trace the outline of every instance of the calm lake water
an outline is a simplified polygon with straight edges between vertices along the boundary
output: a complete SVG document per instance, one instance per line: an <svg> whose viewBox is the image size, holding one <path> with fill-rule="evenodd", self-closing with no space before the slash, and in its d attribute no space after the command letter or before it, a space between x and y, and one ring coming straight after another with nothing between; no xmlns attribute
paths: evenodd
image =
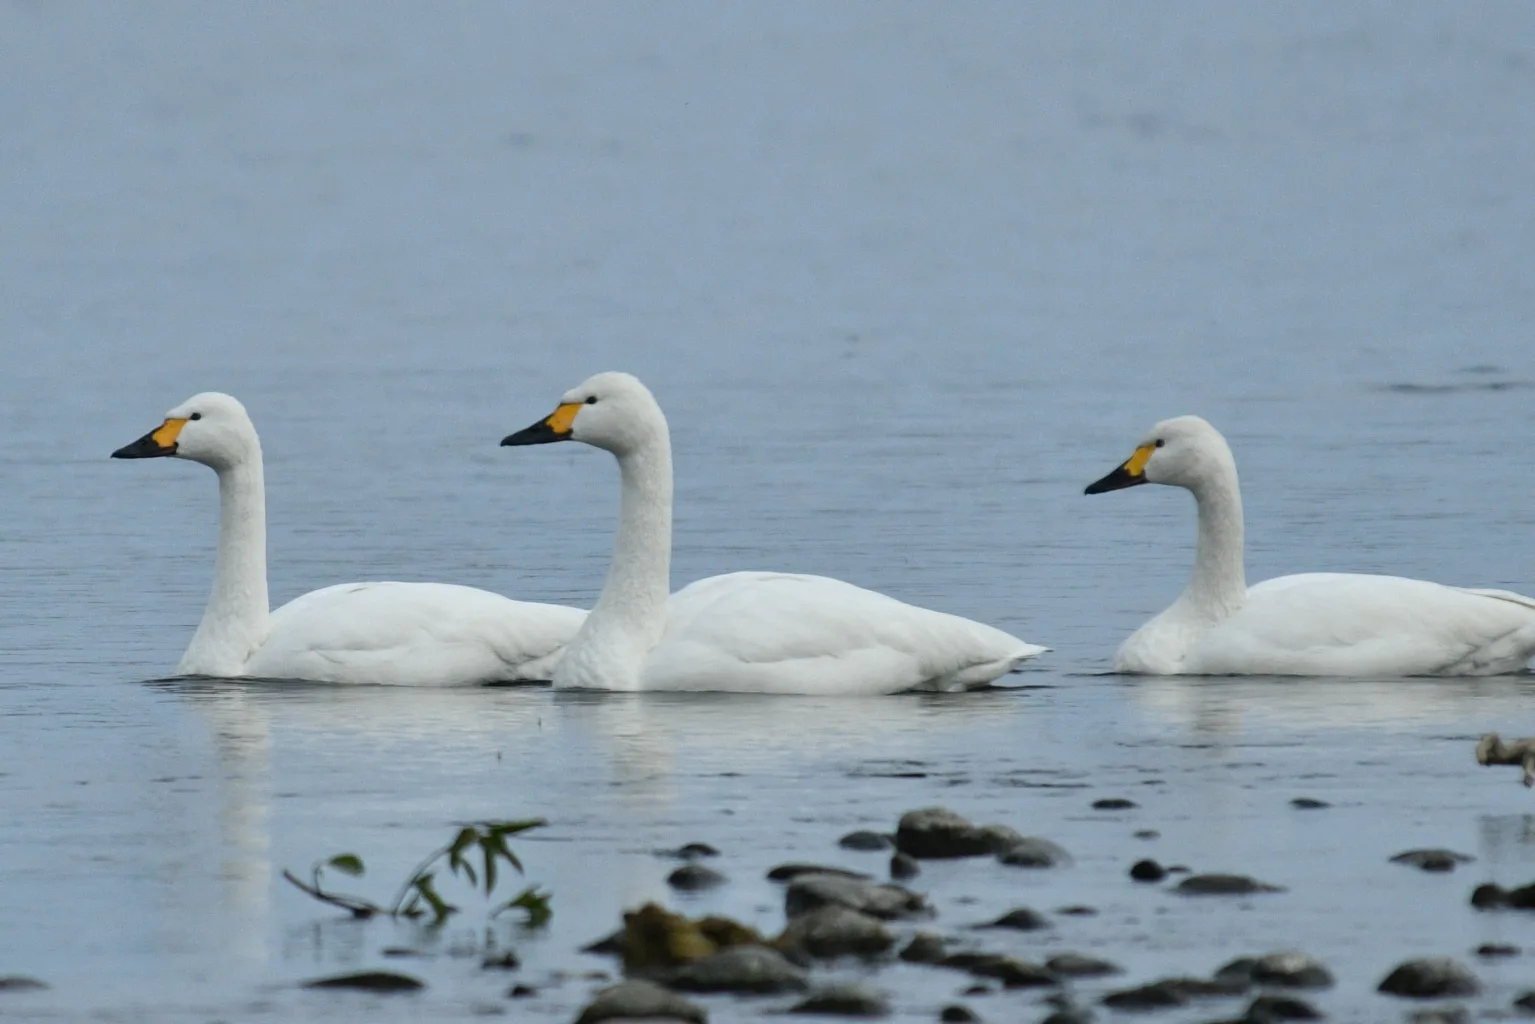
<svg viewBox="0 0 1535 1024"><path fill-rule="evenodd" d="M1525 3L804 4L215 4L0 0L0 429L0 973L40 977L48 991L0 994L0 1014L34 1020L462 1019L494 1012L568 1021L599 983L578 974L614 965L576 952L646 898L780 928L781 895L762 873L784 859L819 859L882 873L883 858L837 850L836 836L932 803L1058 840L1076 855L1072 868L1024 873L977 861L927 866L920 880L947 935L1014 905L1098 907L1042 933L978 941L1032 957L1072 947L1123 963L1123 984L1208 971L1236 955L1300 946L1330 963L1340 985L1315 999L1337 1021L1400 1018L1373 985L1403 957L1451 954L1475 965L1494 1009L1535 980L1535 920L1470 911L1471 885L1535 879L1535 800L1513 770L1476 767L1475 736L1535 734L1535 681L1142 681L1102 675L1120 639L1177 593L1192 561L1192 508L1168 489L1083 498L1157 418L1197 411L1228 433L1244 476L1251 580L1295 570L1357 569L1535 591L1535 258L1535 7ZM740 567L822 572L995 624L1055 649L1001 693L866 700L556 696L546 690L404 691L164 682L202 613L218 511L213 476L200 466L107 459L195 390L229 390L249 406L266 448L273 600L349 579L456 580L528 598L590 604L605 572L618 490L610 458L583 447L502 451L497 440L548 412L562 391L603 368L640 374L670 414L677 461L675 584ZM479 902L440 934L342 920L277 877L344 849L364 855L377 898L465 819L530 815L552 822L517 847L555 904L549 929L498 932L525 960L514 976L479 969ZM1140 856L1259 876L1287 893L1211 904L1131 884L1125 869ZM904 1020L931 1020L969 979L905 965L870 974ZM656 847L710 841L731 883L704 897L669 897ZM424 994L392 998L302 992L298 980L381 965L427 979ZM1386 864L1401 849L1444 845L1480 858L1447 877ZM987 1020L1039 1019L1037 992L971 999ZM715 1021L751 1018L785 1001L708 1000ZM1158 1019L1234 1017L1242 1004L1215 1002ZM1530 950L1494 965L1470 956L1489 940ZM1093 812L1102 796L1130 796L1138 810ZM517 1005L503 996L513 979L540 989Z"/></svg>

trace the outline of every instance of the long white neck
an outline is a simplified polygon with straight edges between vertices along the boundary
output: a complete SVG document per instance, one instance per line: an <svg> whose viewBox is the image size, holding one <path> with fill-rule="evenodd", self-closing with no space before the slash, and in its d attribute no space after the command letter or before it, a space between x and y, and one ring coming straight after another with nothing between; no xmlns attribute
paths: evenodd
<svg viewBox="0 0 1535 1024"><path fill-rule="evenodd" d="M669 435L663 421L657 432L640 445L618 456L621 479L620 512L611 565L598 601L564 655L554 679L555 685L611 689L638 689L644 660L659 640L665 626L670 587L673 481Z"/></svg>
<svg viewBox="0 0 1535 1024"><path fill-rule="evenodd" d="M1178 602L1200 618L1213 622L1222 620L1241 608L1246 598L1244 559L1244 520L1238 478L1234 464L1225 464L1192 489L1197 503L1198 535L1195 564L1192 576Z"/></svg>
<svg viewBox="0 0 1535 1024"><path fill-rule="evenodd" d="M260 449L236 465L218 471L220 495L220 528L212 591L203 617L178 669L181 673L220 676L242 676L253 652L268 638L270 605L267 591L264 480Z"/></svg>

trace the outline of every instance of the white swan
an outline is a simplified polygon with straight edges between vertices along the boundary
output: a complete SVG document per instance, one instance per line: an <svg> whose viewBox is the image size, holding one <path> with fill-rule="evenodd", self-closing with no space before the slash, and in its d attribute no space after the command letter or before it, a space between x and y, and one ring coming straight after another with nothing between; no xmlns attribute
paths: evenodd
<svg viewBox="0 0 1535 1024"><path fill-rule="evenodd" d="M203 392L170 411L161 426L112 454L114 458L180 457L207 465L217 473L220 493L220 530L212 593L199 626L178 667L178 674L394 685L451 685L550 679L566 643L575 635L587 613L575 608L515 601L472 587L432 583L374 582L335 585L306 594L269 612L266 569L264 476L260 442L242 403L225 394Z"/></svg>
<svg viewBox="0 0 1535 1024"><path fill-rule="evenodd" d="M670 570L673 482L668 424L647 387L629 374L602 372L565 394L553 415L503 440L502 445L530 445L575 439L615 454L621 475L621 506L612 562L600 598L555 672L554 686L617 690L680 690L842 695L882 694L914 689L957 690L986 685L1045 649L978 622L913 606L844 582L820 576L761 572L738 572L704 579L670 595Z"/></svg>
<svg viewBox="0 0 1535 1024"><path fill-rule="evenodd" d="M1461 588L1394 576L1328 573L1287 575L1246 587L1243 558L1244 527L1237 472L1231 450L1218 430L1199 417L1183 416L1158 423L1126 462L1085 489L1090 495L1151 482L1184 487L1195 495L1198 519L1197 551L1193 576L1179 599L1125 640L1114 658L1115 671L1163 675L1184 674L1334 676L1465 676L1516 673L1535 655L1535 600L1508 591Z"/></svg>

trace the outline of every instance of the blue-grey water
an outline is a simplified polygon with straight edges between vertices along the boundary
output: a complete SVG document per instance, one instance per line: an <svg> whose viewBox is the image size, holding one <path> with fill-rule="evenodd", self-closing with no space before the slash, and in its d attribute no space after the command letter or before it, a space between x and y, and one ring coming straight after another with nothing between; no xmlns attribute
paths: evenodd
<svg viewBox="0 0 1535 1024"><path fill-rule="evenodd" d="M0 992L0 1014L33 1020L570 1019L614 964L575 952L646 898L778 929L782 896L762 872L784 859L817 859L882 872L883 858L837 850L835 837L931 803L1056 839L1076 855L1072 868L1026 873L979 861L928 865L919 880L946 935L1011 906L1095 905L1098 917L1054 916L1049 932L972 940L1034 958L1069 947L1118 960L1128 983L1209 971L1235 955L1299 946L1329 962L1340 984L1314 1000L1337 1021L1400 1019L1374 983L1406 956L1455 955L1485 983L1472 1009L1499 1009L1535 978L1535 920L1468 908L1472 883L1535 879L1535 800L1512 769L1478 769L1470 754L1478 733L1535 734L1533 682L1138 680L1103 675L1122 636L1174 597L1191 562L1191 502L1162 488L1083 498L1159 417L1197 411L1228 433L1244 477L1251 579L1297 570L1365 570L1535 591L1535 189L1535 8L1526 3L794 4L220 4L7 0L0 7L0 972L45 980L45 992ZM612 460L589 448L497 449L591 371L627 368L649 382L671 418L678 480L674 584L741 567L822 572L989 622L1055 648L1005 693L873 700L557 696L546 690L415 691L149 682L172 672L206 599L216 528L214 479L202 466L107 460L193 391L225 389L249 405L266 447L273 600L346 579L449 580L536 599L590 604L604 572L617 499ZM341 919L277 877L344 849L364 855L377 898L461 820L529 815L552 823L517 847L556 909L549 929L495 932L525 959L515 976L479 969L480 902L440 933ZM1140 856L1255 875L1288 891L1246 900L1188 901L1125 876ZM890 993L899 1020L930 1020L970 982L952 971L842 967ZM732 882L704 897L670 897L655 848L710 841ZM300 991L299 980L380 965L411 971L428 990L391 998ZM1444 845L1480 858L1447 877L1386 864L1401 849ZM1043 1018L1036 991L970 998L991 1021ZM715 1021L752 1018L786 1001L708 999ZM1229 1001L1163 1013L1168 1021L1238 1015ZM1470 955L1493 940L1530 949L1499 963ZM1093 812L1103 796L1131 797L1138 810ZM503 995L514 979L540 991L515 1005Z"/></svg>

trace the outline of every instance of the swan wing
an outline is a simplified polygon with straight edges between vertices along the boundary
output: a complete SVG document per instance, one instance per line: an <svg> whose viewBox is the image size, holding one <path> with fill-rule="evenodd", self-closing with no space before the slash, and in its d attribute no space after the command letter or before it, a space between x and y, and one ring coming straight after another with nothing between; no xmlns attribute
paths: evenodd
<svg viewBox="0 0 1535 1024"><path fill-rule="evenodd" d="M434 583L369 582L334 585L300 596L272 613L270 636L251 660L249 674L262 677L344 683L439 686L550 679L564 648L587 615L577 608L517 601L474 587Z"/></svg>
<svg viewBox="0 0 1535 1024"><path fill-rule="evenodd" d="M1276 674L1332 676L1483 675L1520 671L1535 653L1535 601L1512 592L1465 589L1395 576L1317 573L1278 577L1250 588L1245 607L1207 632L1191 651L1184 671L1203 674Z"/></svg>
<svg viewBox="0 0 1535 1024"><path fill-rule="evenodd" d="M759 572L739 572L700 580L671 596L665 632L645 663L643 688L839 695L868 695L918 689L956 690L985 685L1045 650L981 623L919 607L837 580L821 576Z"/></svg>

